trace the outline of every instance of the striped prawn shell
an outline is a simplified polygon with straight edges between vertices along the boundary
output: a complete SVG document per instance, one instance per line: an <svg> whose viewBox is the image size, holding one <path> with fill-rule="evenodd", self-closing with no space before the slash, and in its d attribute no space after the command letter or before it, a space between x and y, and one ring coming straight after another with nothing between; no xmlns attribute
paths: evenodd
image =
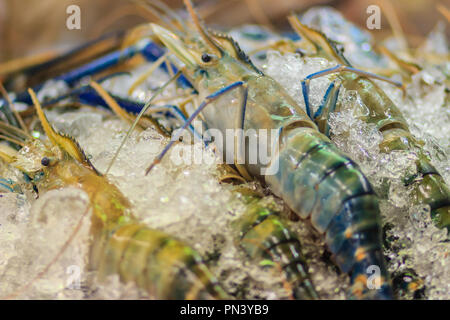
<svg viewBox="0 0 450 320"><path fill-rule="evenodd" d="M447 228L450 232L450 190L443 178L436 168L432 165L428 156L421 150L416 150L417 157L416 164L417 172L412 176L404 176L405 185L412 190L412 203L419 205L428 205L431 212L431 217L434 221L436 226L440 228ZM415 142L409 133L405 134L404 132L396 133L403 129L398 129L393 132L383 132L385 140L382 145L382 150L387 153L396 150L409 150L414 149ZM395 136L390 140L390 136Z"/></svg>
<svg viewBox="0 0 450 320"><path fill-rule="evenodd" d="M414 183L414 202L416 203L428 205L431 211L431 217L434 221L437 227L442 228L446 228L450 231L450 191L443 178L437 170L431 170L429 171L419 171L420 175Z"/></svg>
<svg viewBox="0 0 450 320"><path fill-rule="evenodd" d="M279 171L274 175L265 177L266 182L276 194L283 198L288 206L303 218L309 218L316 229L325 235L326 244L333 255L335 261L342 271L350 273L352 286L352 295L356 298L382 299L387 298L392 298L392 290L389 284L389 278L382 253L382 247L380 214L377 197L367 179L353 161L339 151L326 136L313 129L307 128L298 128L290 131L283 140L279 155ZM368 271L370 266L377 266L380 273L380 289L368 289L367 282L370 275Z"/></svg>
<svg viewBox="0 0 450 320"><path fill-rule="evenodd" d="M436 168L431 163L429 158L421 151L419 151L416 163L417 167L417 173L411 177L405 177L405 185L412 189L413 204L428 205L431 213L431 217L437 227L442 228L446 228L450 233L450 190L443 178Z"/></svg>
<svg viewBox="0 0 450 320"><path fill-rule="evenodd" d="M151 298L160 299L188 300L197 299L225 299L227 296L207 267L198 253L186 244L161 231L149 228L141 224L129 224L108 232L104 232L101 250L96 251L98 266L98 273L101 281L108 275L119 274L123 282L135 282L137 286L147 291Z"/></svg>
<svg viewBox="0 0 450 320"><path fill-rule="evenodd" d="M238 241L239 245L252 260L266 260L272 262L268 265L278 265L277 270L282 272L288 285L288 288L292 290L292 297L296 299L319 299L308 273L308 269L305 258L302 253L302 246L297 236L290 230L279 216L279 212L262 203L257 199L253 199L247 206L246 212L238 220L234 221L234 225L239 231L239 237Z"/></svg>

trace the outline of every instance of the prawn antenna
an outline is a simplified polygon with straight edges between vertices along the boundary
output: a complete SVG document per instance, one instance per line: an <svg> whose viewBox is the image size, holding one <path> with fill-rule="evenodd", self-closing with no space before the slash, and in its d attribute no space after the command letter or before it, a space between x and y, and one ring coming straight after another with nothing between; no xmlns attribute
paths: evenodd
<svg viewBox="0 0 450 320"><path fill-rule="evenodd" d="M118 156L125 143L126 142L140 120L143 115L149 108L156 97L162 92L163 92L166 87L175 80L181 75L181 71L178 71L175 75L168 80L164 85L160 87L145 105L142 109L138 115L130 128L127 133L125 137L122 141L120 145L110 163L105 173L105 175L107 175Z"/></svg>

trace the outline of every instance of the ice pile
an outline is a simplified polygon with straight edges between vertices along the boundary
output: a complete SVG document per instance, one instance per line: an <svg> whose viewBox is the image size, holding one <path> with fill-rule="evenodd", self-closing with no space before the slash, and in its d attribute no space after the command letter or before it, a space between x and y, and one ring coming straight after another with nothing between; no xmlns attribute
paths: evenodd
<svg viewBox="0 0 450 320"><path fill-rule="evenodd" d="M213 264L212 269L220 278L227 291L239 298L289 298L287 292L283 289L281 276L257 267L235 246L237 230L230 229L230 222L239 217L245 209L241 201L224 185L219 184L217 174L217 165L218 161L210 148L206 149L201 143L179 145L179 149L174 149L170 155L147 176L142 175L145 169L168 142L168 139L161 136L151 128L139 134L135 134L125 147L111 170L111 179L133 203L134 214L154 228L158 228L174 235L190 244L205 257L219 256L219 260ZM85 137L77 137L82 145L86 145L86 151L92 158L93 163L99 170L103 171L111 159L113 152L121 141L128 126L117 120L108 120L96 126L95 130L88 131ZM317 279L317 283L334 283L329 279L335 279L336 286L331 290L324 285L317 290L333 298L344 298L344 290L338 290L346 284L336 274L335 270L329 269L318 254L311 254L312 268L323 270L322 277ZM204 161L199 164L180 164L175 156L180 152L204 157ZM321 244L310 239L310 252L319 252ZM104 127L105 131L97 129Z"/></svg>
<svg viewBox="0 0 450 320"><path fill-rule="evenodd" d="M211 269L219 278L228 292L238 298L280 299L289 297L289 293L284 289L282 275L259 267L256 263L249 260L236 244L237 230L232 229L230 223L244 212L245 206L237 194L233 193L228 185L219 183L217 167L218 161L211 148L206 149L201 142L193 145L180 143L148 176L144 176L144 171L169 140L152 129L134 132L117 159L108 176L132 202L133 214L142 222L169 233L186 242L199 251L209 262ZM86 206L86 194L76 189L60 189L41 194L36 201L30 193L27 201L32 205L29 213L19 215L22 222L7 222L0 227L7 228L11 238L2 240L2 244L10 247L0 265L1 283L8 283L0 289L1 296L8 297L17 293L19 298L100 299L130 299L147 298L146 294L129 284L121 284L117 276L110 276L105 283L98 283L94 273L86 270L89 234L90 213L83 213ZM82 109L75 112L47 112L48 117L56 128L75 137L98 170L104 172L130 126L105 112ZM293 225L301 234L307 256L311 261L311 270L319 292L324 297L345 299L345 287L348 282L346 275L338 275L335 269L323 258L324 246L309 228ZM197 163L180 163L179 153L187 159L191 156L203 157L204 161ZM17 195L7 194L8 202L0 201L3 207L6 203L14 209ZM75 288L69 284L71 279L77 279ZM16 212L6 207L7 212Z"/></svg>

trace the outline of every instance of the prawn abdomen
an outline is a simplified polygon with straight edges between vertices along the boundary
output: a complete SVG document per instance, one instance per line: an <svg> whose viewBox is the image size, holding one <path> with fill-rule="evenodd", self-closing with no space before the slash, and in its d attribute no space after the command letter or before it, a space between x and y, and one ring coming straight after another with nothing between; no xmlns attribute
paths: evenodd
<svg viewBox="0 0 450 320"><path fill-rule="evenodd" d="M361 172L357 164L344 155L322 134L303 128L292 130L284 139L279 155L279 171L274 175L266 177L266 181L275 193L286 201L287 205L302 218L310 218L313 226L320 232L325 234L326 242L338 265L342 271L350 273L354 286L365 276L367 267L374 265L378 266L383 279L384 293L380 293L380 297L391 297L391 291L387 281L388 275L382 254L381 245L381 223L377 197L366 177Z"/></svg>

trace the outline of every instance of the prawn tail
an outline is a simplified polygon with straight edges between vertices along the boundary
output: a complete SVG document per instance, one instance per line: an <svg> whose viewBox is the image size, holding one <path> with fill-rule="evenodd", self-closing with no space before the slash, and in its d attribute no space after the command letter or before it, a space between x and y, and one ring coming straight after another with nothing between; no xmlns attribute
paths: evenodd
<svg viewBox="0 0 450 320"><path fill-rule="evenodd" d="M282 273L285 279L285 286L291 292L293 299L319 299L308 272L308 268L306 260L302 253L303 249L298 237L289 229L279 216L280 213L266 205L262 204L257 200L248 205L248 208L244 216L235 221L235 226L240 232L239 244L251 259L260 259L260 265L273 267Z"/></svg>
<svg viewBox="0 0 450 320"><path fill-rule="evenodd" d="M208 269L199 254L189 246L163 232L137 224L129 224L118 228L111 233L105 233L104 247L97 251L100 279L104 279L109 274L119 274L123 282L135 282L137 286L148 292L152 298L159 299L187 300L198 299L224 299L228 296L220 286L217 280Z"/></svg>
<svg viewBox="0 0 450 320"><path fill-rule="evenodd" d="M378 199L370 184L357 165L350 159L339 151L326 136L308 128L295 128L284 137L279 155L279 171L274 175L266 177L266 181L276 194L282 197L291 209L304 219L310 218L314 228L324 234L327 245L340 269L350 275L351 283L351 296L360 299L392 298L392 291L382 251L382 232ZM372 286L367 280L373 280L368 273L372 268L376 269L378 282ZM373 290L369 288L379 288Z"/></svg>
<svg viewBox="0 0 450 320"><path fill-rule="evenodd" d="M413 191L414 203L418 203L430 206L431 218L438 228L446 228L450 233L450 191L443 178L436 169L431 164L427 158L423 157L419 157L418 164L418 174L413 181L408 182L413 185Z"/></svg>

